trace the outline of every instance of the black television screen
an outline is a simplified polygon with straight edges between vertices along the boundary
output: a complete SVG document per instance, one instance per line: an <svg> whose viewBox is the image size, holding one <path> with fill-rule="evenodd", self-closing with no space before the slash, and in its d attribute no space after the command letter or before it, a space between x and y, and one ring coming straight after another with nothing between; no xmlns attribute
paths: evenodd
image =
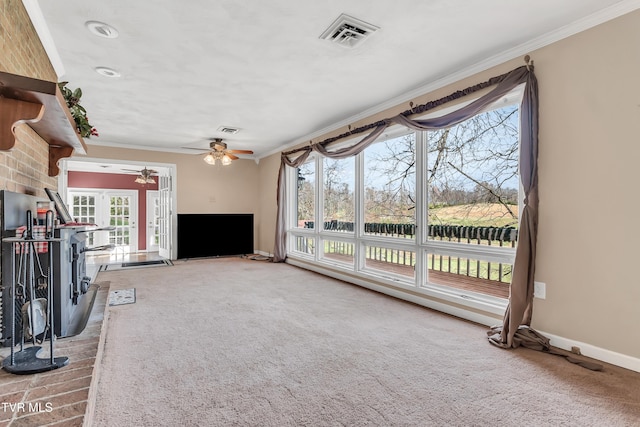
<svg viewBox="0 0 640 427"><path fill-rule="evenodd" d="M178 259L221 256L252 254L254 250L253 245L253 214L178 214L177 223Z"/></svg>

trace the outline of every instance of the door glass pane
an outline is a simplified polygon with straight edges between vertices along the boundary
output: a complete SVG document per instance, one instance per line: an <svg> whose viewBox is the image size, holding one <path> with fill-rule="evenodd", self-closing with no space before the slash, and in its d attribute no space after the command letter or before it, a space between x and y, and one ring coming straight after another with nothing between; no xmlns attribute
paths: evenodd
<svg viewBox="0 0 640 427"><path fill-rule="evenodd" d="M109 242L117 247L124 247L123 249L128 250L131 244L130 235L130 222L129 211L130 197L126 196L110 196L110 224L116 229L109 232Z"/></svg>
<svg viewBox="0 0 640 427"><path fill-rule="evenodd" d="M160 205L159 198L155 197L153 204L153 229L151 241L153 246L159 246L160 224L159 220L160 214Z"/></svg>
<svg viewBox="0 0 640 427"><path fill-rule="evenodd" d="M96 197L91 195L72 195L71 200L71 214L73 218L79 222L85 223L96 224L97 220L95 214ZM93 246L95 242L95 238L94 233L87 233L87 240L86 244L89 246Z"/></svg>

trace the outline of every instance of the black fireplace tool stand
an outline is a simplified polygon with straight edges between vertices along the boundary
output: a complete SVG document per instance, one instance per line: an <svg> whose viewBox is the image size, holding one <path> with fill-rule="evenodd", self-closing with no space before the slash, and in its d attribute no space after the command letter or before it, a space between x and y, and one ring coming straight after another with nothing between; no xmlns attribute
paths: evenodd
<svg viewBox="0 0 640 427"><path fill-rule="evenodd" d="M54 326L53 255L52 244L58 244L62 239L53 238L54 219L52 210L47 212L44 238L34 238L32 213L28 210L26 231L22 237L6 238L2 241L12 242L12 265L13 277L11 291L12 309L11 336L11 355L3 360L2 367L8 372L20 375L33 374L57 369L67 365L70 360L66 357L54 357ZM38 279L46 279L47 292L46 305L46 315L42 316L43 300L36 297L36 263L39 271ZM15 352L16 342L16 307L19 297L23 302L21 309L20 323L22 327L19 344L20 350ZM36 244L47 244L48 267L45 275L39 259ZM37 336L41 336L41 344L46 340L48 334L49 340L49 355L46 359L37 357L43 347L37 345ZM25 348L25 336L27 332L30 337L31 345ZM18 267L16 270L16 254L19 255Z"/></svg>

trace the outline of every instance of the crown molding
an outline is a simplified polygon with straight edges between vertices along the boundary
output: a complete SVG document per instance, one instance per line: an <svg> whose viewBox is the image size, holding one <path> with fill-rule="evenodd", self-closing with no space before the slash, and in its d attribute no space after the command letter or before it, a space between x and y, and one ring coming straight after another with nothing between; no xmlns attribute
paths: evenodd
<svg viewBox="0 0 640 427"><path fill-rule="evenodd" d="M459 81L491 68L525 55L531 52L559 41L631 12L640 8L640 0L623 0L613 5L567 25L540 36L520 45L483 60L458 71L454 71L403 94L388 100L376 106L319 130L296 139L282 146L278 149L270 151L259 157L263 158L287 150L321 136L386 110L408 102L418 97Z"/></svg>

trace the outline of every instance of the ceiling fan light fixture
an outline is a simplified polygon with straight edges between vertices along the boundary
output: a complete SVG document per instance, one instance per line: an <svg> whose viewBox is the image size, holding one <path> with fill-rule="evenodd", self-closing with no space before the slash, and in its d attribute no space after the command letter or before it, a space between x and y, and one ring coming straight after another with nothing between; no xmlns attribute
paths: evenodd
<svg viewBox="0 0 640 427"><path fill-rule="evenodd" d="M230 157L225 154L222 158L222 164L226 166L231 164L232 160Z"/></svg>
<svg viewBox="0 0 640 427"><path fill-rule="evenodd" d="M145 167L145 168L141 170L139 175L138 175L134 181L135 182L141 184L155 184L156 182L152 175L158 171L150 170Z"/></svg>
<svg viewBox="0 0 640 427"><path fill-rule="evenodd" d="M215 160L216 160L213 152L211 152L205 156L203 160L207 163L211 165L215 165Z"/></svg>

